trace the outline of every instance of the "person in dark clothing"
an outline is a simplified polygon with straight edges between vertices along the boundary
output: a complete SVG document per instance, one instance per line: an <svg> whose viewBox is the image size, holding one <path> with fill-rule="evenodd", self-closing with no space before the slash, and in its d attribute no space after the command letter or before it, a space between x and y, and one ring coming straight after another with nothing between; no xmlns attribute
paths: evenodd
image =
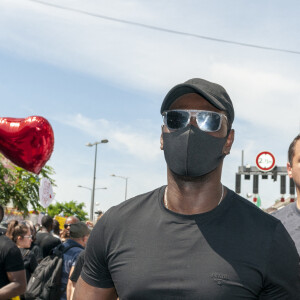
<svg viewBox="0 0 300 300"><path fill-rule="evenodd" d="M70 236L68 240L63 244L64 247L74 246L63 254L63 264L61 280L62 286L62 290L63 292L60 300L64 300L68 299L69 300L72 296L73 290L72 292L71 283L69 278L72 273L76 261L78 256L83 250L86 245L88 238L90 234L90 230L87 225L82 222L78 222L71 225L70 230Z"/></svg>
<svg viewBox="0 0 300 300"><path fill-rule="evenodd" d="M42 253L42 257L44 258L49 255L50 255L52 249L53 249L60 244L61 244L61 241L57 238L52 236L51 231L53 227L53 219L49 216L47 215L42 218L42 229L37 233L35 242L41 249Z"/></svg>
<svg viewBox="0 0 300 300"><path fill-rule="evenodd" d="M145 194L137 196L109 209L97 223L91 233L86 249L84 265L75 289L74 300L113 300L119 295L120 299L167 300L185 299L190 300L206 299L223 300L257 299L280 300L284 299L295 300L300 298L300 273L299 256L291 238L279 220L265 213L247 200L239 196L221 183L223 160L230 152L234 139L234 132L232 125L234 118L234 111L231 99L222 86L199 78L194 78L172 88L165 97L161 107L163 122L161 138L161 145L167 165L167 186L163 186Z"/></svg>
<svg viewBox="0 0 300 300"><path fill-rule="evenodd" d="M52 235L57 238L60 239L60 228L59 223L55 218L53 221L53 226Z"/></svg>
<svg viewBox="0 0 300 300"><path fill-rule="evenodd" d="M30 227L24 220L24 222L20 222L16 220L14 220L10 222L9 227L9 231L7 232L7 236L15 243L20 250L21 252L26 272L26 275L27 283L38 264L35 256L30 250L31 245L32 241L32 236L31 232Z"/></svg>
<svg viewBox="0 0 300 300"><path fill-rule="evenodd" d="M31 242L30 250L35 257L38 263L43 259L41 248L35 243L36 239L36 228L31 221L26 221L28 224L30 228L32 237L32 244Z"/></svg>
<svg viewBox="0 0 300 300"><path fill-rule="evenodd" d="M7 236L0 234L0 299L8 299L20 295L24 293L26 289L26 274L24 269L24 265L21 253L19 249L14 242L10 240ZM0 204L0 223L4 216L4 211L2 206Z"/></svg>

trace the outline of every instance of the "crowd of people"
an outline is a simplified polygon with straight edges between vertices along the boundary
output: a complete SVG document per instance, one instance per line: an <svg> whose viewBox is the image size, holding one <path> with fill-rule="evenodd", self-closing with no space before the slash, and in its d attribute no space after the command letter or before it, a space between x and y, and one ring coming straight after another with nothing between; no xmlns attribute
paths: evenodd
<svg viewBox="0 0 300 300"><path fill-rule="evenodd" d="M40 262L46 257L52 254L59 245L66 249L69 248L63 255L63 262L61 274L61 300L72 300L75 284L77 280L75 275L70 279L76 264L77 258L84 249L86 245L91 230L85 223L80 221L77 217L71 216L66 219L63 230L59 230L59 223L47 214L41 219L41 226L36 226L30 221L24 221L12 220L7 224L7 228L0 236L0 299L10 299L17 296L20 299L25 299L26 285L29 281L31 276ZM4 214L3 207L0 205L0 223ZM81 271L77 268L77 274ZM80 261L83 259L81 255ZM39 229L37 232L36 227Z"/></svg>
<svg viewBox="0 0 300 300"><path fill-rule="evenodd" d="M43 217L41 229L36 233L33 223L13 221L9 224L6 234L0 235L0 300L24 295L27 281L39 263L59 247L65 248L61 277L61 300L110 300L121 299L166 300L187 299L191 300L206 299L244 299L293 300L300 299L300 266L299 262L300 244L300 134L291 143L289 150L288 174L295 182L297 193L297 202L288 206L273 216L266 213L222 184L221 180L224 158L229 155L234 141L234 109L230 97L222 86L196 77L174 87L167 93L161 107L162 120L161 149L164 153L167 166L167 185L145 194L137 196L109 209L90 232L89 227L73 216L66 220L62 233L57 230L57 224L48 216ZM3 209L0 208L0 222L3 217Z"/></svg>

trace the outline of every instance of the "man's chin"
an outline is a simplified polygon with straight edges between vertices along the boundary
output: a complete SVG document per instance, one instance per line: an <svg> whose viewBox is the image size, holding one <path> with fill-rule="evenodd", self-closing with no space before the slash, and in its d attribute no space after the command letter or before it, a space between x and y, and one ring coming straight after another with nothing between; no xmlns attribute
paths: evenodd
<svg viewBox="0 0 300 300"><path fill-rule="evenodd" d="M169 169L173 176L175 180L178 180L186 182L205 182L209 179L210 175L213 171L210 172L206 174L204 174L200 176L189 176L176 174L176 173Z"/></svg>

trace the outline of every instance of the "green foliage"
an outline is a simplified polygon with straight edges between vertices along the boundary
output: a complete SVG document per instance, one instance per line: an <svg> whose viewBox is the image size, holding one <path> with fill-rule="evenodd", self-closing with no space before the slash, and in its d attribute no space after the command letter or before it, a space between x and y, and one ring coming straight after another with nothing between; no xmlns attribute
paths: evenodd
<svg viewBox="0 0 300 300"><path fill-rule="evenodd" d="M63 213L65 217L74 215L78 217L81 221L83 221L87 220L87 213L82 209L85 205L83 202L78 204L77 203L76 201L69 201L71 202L62 203L50 204L47 210L48 214L52 217L59 214Z"/></svg>
<svg viewBox="0 0 300 300"><path fill-rule="evenodd" d="M55 173L52 167L46 166L42 169L39 175L32 173L14 165L2 155L0 153L0 204L7 205L11 200L14 207L21 211L26 215L28 214L28 208L30 204L34 210L43 210L39 203L39 182L42 177L46 177L50 180L51 184L55 186L55 181L49 177Z"/></svg>

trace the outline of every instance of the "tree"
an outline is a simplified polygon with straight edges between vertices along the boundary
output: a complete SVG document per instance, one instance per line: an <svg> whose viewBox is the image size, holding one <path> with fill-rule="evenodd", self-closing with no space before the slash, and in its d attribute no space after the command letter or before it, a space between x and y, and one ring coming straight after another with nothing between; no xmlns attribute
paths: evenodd
<svg viewBox="0 0 300 300"><path fill-rule="evenodd" d="M65 217L74 215L78 217L81 221L83 221L87 220L87 212L84 211L83 208L85 206L84 202L77 204L77 202L72 200L73 201L62 203L50 204L47 210L48 214L52 217L56 215L60 215L62 212Z"/></svg>
<svg viewBox="0 0 300 300"><path fill-rule="evenodd" d="M55 181L49 177L55 173L52 167L46 166L42 169L39 175L27 171L22 168L18 167L12 163L1 154L0 155L0 204L7 205L11 200L13 204L13 207L21 211L26 215L28 214L28 208L30 204L34 210L43 210L39 202L39 183L41 178L44 177L48 178L50 180L51 184L55 186Z"/></svg>

